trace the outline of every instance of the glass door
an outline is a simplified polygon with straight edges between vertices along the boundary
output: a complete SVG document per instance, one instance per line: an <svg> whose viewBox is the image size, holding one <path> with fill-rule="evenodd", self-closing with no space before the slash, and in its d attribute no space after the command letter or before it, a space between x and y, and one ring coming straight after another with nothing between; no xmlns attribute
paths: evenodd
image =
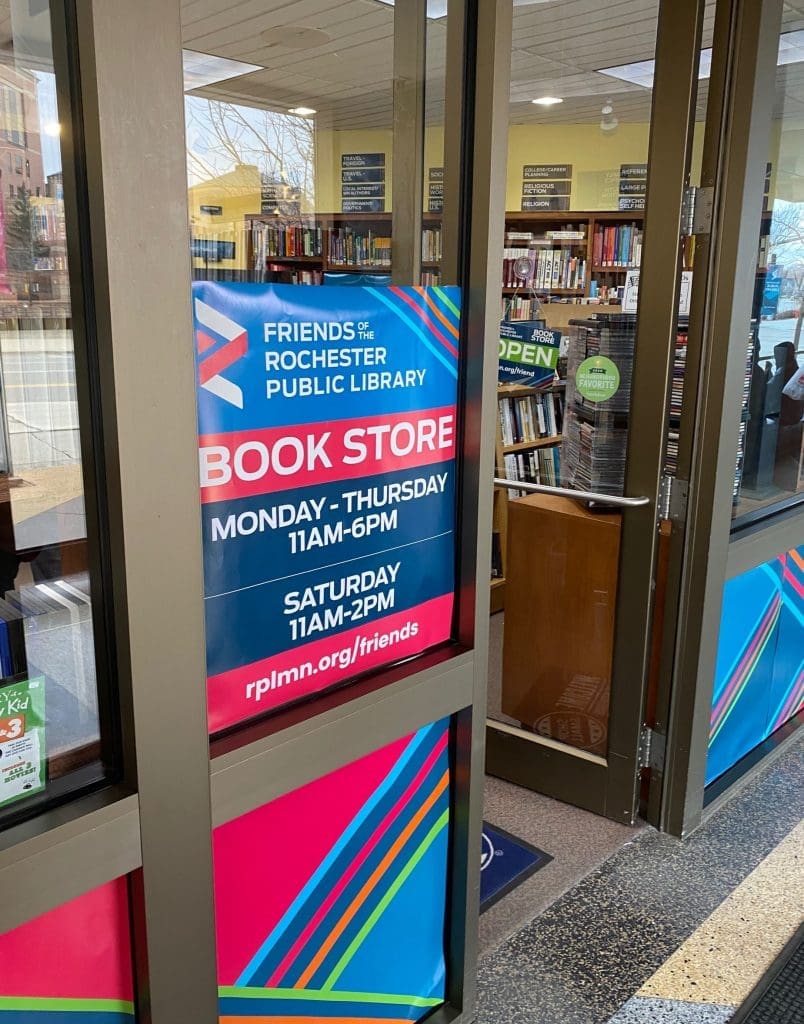
<svg viewBox="0 0 804 1024"><path fill-rule="evenodd" d="M502 278L487 747L489 773L621 821L631 822L637 812L642 768L648 765L651 672L655 669L658 639L651 639L654 610L663 598L664 564L679 487L673 488L694 249L693 226L686 223L687 189L701 171L695 127L705 112L707 64L700 47L710 43L714 2L656 2L569 5L560 20L547 7L515 6L505 244Z"/></svg>

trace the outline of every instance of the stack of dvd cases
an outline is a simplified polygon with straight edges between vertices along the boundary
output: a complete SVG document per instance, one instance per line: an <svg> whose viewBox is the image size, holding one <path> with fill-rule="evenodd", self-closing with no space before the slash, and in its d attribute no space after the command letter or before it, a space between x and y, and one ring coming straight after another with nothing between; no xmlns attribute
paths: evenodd
<svg viewBox="0 0 804 1024"><path fill-rule="evenodd" d="M625 472L636 322L636 316L625 314L598 314L585 320L570 320L566 408L560 460L562 486L620 496L623 492ZM585 359L603 355L616 364L620 377L620 383L615 393L605 402L593 402L579 393L576 387L576 373Z"/></svg>
<svg viewBox="0 0 804 1024"><path fill-rule="evenodd" d="M676 476L678 469L679 441L679 433L682 411L688 335L686 321L680 321L677 334L671 385L669 418L665 457L665 473L670 476Z"/></svg>
<svg viewBox="0 0 804 1024"><path fill-rule="evenodd" d="M739 429L737 458L733 491L733 505L736 509L740 501L740 497L745 457L747 425L749 418L749 406L753 366L753 335L749 342L746 359L745 373L743 383L741 417Z"/></svg>

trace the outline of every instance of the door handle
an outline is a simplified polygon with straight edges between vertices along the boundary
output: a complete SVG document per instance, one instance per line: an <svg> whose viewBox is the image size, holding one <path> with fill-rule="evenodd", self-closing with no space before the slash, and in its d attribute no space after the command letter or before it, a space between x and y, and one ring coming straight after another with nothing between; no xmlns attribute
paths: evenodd
<svg viewBox="0 0 804 1024"><path fill-rule="evenodd" d="M591 503L622 508L632 508L645 506L650 504L650 498L645 496L635 497L625 497L584 490L579 490L549 485L536 484L513 480L501 477L494 477L494 486L512 490L521 490L531 493L540 493L572 498Z"/></svg>

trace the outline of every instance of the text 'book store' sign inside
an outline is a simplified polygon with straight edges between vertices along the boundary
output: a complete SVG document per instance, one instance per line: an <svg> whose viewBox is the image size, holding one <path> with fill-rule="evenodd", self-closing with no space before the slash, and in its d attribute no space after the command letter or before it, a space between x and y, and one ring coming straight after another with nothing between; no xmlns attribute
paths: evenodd
<svg viewBox="0 0 804 1024"><path fill-rule="evenodd" d="M566 211L570 209L570 200L572 185L572 164L525 164L523 168L523 175L521 208L523 212L544 211Z"/></svg>
<svg viewBox="0 0 804 1024"><path fill-rule="evenodd" d="M500 325L498 380L502 383L513 383L525 386L537 386L550 383L554 378L560 352L561 332L547 329L543 320L532 320L515 322L503 321Z"/></svg>
<svg viewBox="0 0 804 1024"><path fill-rule="evenodd" d="M386 170L384 153L348 153L341 156L341 208L343 213L381 213L385 211L385 180Z"/></svg>
<svg viewBox="0 0 804 1024"><path fill-rule="evenodd" d="M197 282L193 286L199 393L199 449L204 550L209 725L214 732L386 664L415 655L449 638L453 606L456 410L460 298L458 288L297 288L292 286Z"/></svg>
<svg viewBox="0 0 804 1024"><path fill-rule="evenodd" d="M619 211L626 211L645 210L645 205L647 178L647 164L622 164L620 168L618 207Z"/></svg>

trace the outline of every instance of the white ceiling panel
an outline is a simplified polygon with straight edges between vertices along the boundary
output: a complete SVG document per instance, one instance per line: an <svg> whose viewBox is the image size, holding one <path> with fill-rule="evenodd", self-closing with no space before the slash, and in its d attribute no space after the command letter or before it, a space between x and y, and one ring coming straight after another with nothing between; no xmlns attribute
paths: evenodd
<svg viewBox="0 0 804 1024"><path fill-rule="evenodd" d="M184 47L260 65L264 70L202 90L201 95L280 110L302 104L316 109L318 126L348 129L390 126L392 119L393 7L375 0L185 0L182 5ZM591 123L599 121L602 104L610 98L620 122L643 121L650 117L651 90L600 74L600 69L654 59L659 0L556 0L514 9L514 42L511 83L511 123ZM428 123L442 122L447 19L428 22L428 86L426 104ZM795 64L778 78L777 113L798 114L804 104L804 75ZM785 4L784 31L804 27L804 0L791 0ZM715 3L709 0L704 23L704 47L711 44ZM546 94L562 96L564 103L554 108L537 107L529 101ZM699 83L698 116L705 113L707 84Z"/></svg>

